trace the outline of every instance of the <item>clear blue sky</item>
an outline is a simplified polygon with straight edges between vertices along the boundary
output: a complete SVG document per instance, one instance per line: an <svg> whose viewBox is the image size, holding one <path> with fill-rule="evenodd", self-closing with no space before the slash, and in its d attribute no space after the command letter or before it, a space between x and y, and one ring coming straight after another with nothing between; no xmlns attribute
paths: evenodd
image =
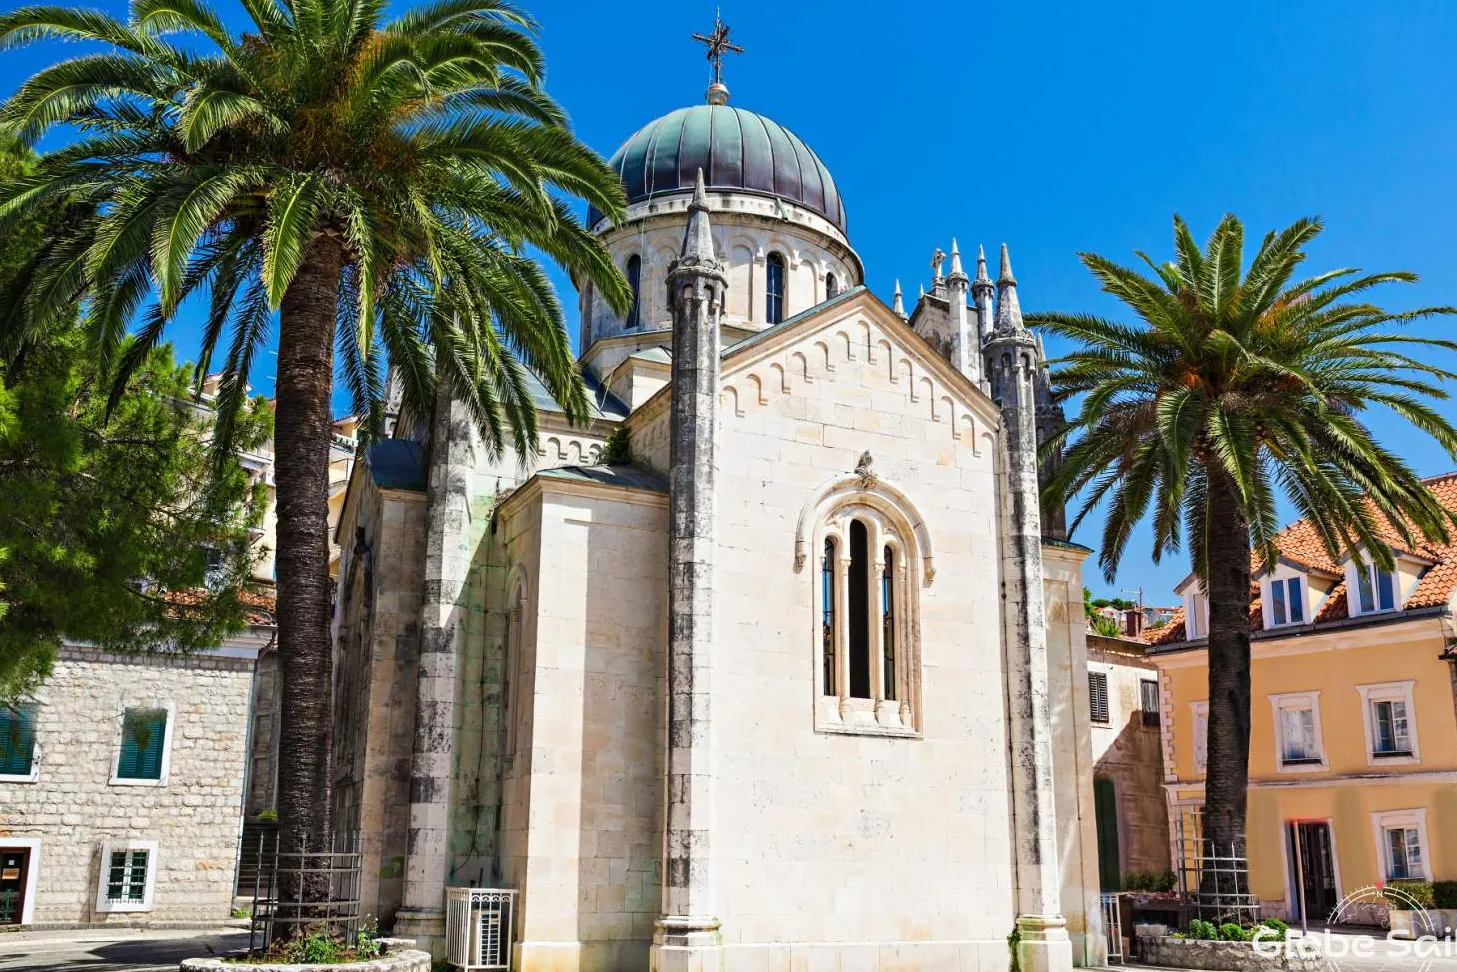
<svg viewBox="0 0 1457 972"><path fill-rule="evenodd" d="M1170 251L1170 216L1182 212L1202 239L1224 211L1238 212L1255 238L1304 214L1323 215L1329 228L1313 250L1311 266L1414 270L1424 281L1384 296L1392 308L1457 302L1457 108L1457 4L1405 2L1037 3L729 2L722 13L747 53L730 59L725 73L735 104L770 115L803 137L830 167L846 200L852 242L865 261L869 286L887 300L897 276L913 298L934 247L1010 244L1024 308L1120 312L1098 289L1074 257L1081 249L1132 262L1135 247L1163 259ZM701 48L688 37L712 24L712 3L525 0L543 27L549 89L569 111L581 136L606 156L640 125L672 109L699 102L709 77ZM1115 585L1090 570L1090 587L1101 593L1142 585L1149 602L1170 602L1170 589L1187 571L1187 559L1152 565L1146 532L1134 540ZM1390 444L1425 473L1444 472L1452 464L1427 442L1384 415L1372 421ZM2 54L8 87L65 51L49 46ZM182 355L196 349L196 328L185 323L172 335ZM1075 538L1095 546L1101 525L1094 516ZM1457 332L1457 318L1419 327L1431 334ZM267 360L254 384L272 389Z"/></svg>

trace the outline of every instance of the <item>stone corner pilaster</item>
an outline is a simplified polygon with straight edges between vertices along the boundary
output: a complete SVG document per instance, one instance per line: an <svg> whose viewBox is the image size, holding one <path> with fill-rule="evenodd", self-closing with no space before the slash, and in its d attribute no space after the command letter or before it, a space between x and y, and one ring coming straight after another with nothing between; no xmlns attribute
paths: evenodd
<svg viewBox="0 0 1457 972"><path fill-rule="evenodd" d="M396 913L392 937L398 939L414 939L416 949L429 952L433 961L442 960L446 955L446 921L444 908L401 908Z"/></svg>
<svg viewBox="0 0 1457 972"><path fill-rule="evenodd" d="M650 972L721 972L724 967L724 952L719 918L688 916L664 916L657 921L650 953Z"/></svg>
<svg viewBox="0 0 1457 972"><path fill-rule="evenodd" d="M1072 943L1066 929L1066 920L1060 915L1022 915L1017 918L1017 928L1020 936L1018 960L1019 972L1070 972L1074 968Z"/></svg>

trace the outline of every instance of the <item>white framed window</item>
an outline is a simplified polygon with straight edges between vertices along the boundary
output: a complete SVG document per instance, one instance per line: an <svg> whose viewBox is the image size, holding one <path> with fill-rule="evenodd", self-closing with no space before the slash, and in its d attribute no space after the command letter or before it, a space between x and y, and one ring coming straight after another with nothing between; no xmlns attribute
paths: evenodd
<svg viewBox="0 0 1457 972"><path fill-rule="evenodd" d="M1347 591L1348 611L1351 616L1357 616L1395 611L1402 608L1398 576L1392 572L1384 570L1375 564L1365 562L1359 552L1347 565Z"/></svg>
<svg viewBox="0 0 1457 972"><path fill-rule="evenodd" d="M1208 725L1209 705L1207 701L1192 702L1191 705L1194 759L1196 772L1202 774L1207 772L1208 748Z"/></svg>
<svg viewBox="0 0 1457 972"><path fill-rule="evenodd" d="M1185 630L1186 638L1191 639L1207 636L1208 623L1208 606L1207 599L1195 583L1184 594L1185 608Z"/></svg>
<svg viewBox="0 0 1457 972"><path fill-rule="evenodd" d="M171 740L175 721L175 706L170 702L150 704L140 704L124 708L118 717L118 740L110 785L165 786L169 777Z"/></svg>
<svg viewBox="0 0 1457 972"><path fill-rule="evenodd" d="M158 850L158 842L154 840L122 840L104 842L101 849L100 876L96 902L97 912L142 912L152 910Z"/></svg>
<svg viewBox="0 0 1457 972"><path fill-rule="evenodd" d="M1357 686L1361 699L1367 749L1368 765L1395 765L1414 764L1420 762L1420 755L1413 697L1414 680Z"/></svg>
<svg viewBox="0 0 1457 972"><path fill-rule="evenodd" d="M1306 623L1306 586L1302 577L1297 576L1272 578L1266 581L1265 587L1267 600L1266 619L1270 626L1298 625Z"/></svg>
<svg viewBox="0 0 1457 972"><path fill-rule="evenodd" d="M1373 829L1383 876L1387 881L1404 880L1431 880L1431 873L1427 859L1426 808L1380 812L1372 814Z"/></svg>
<svg viewBox="0 0 1457 972"><path fill-rule="evenodd" d="M1276 746L1276 767L1279 772L1315 772L1328 768L1325 760L1320 716L1319 691L1270 696L1274 719Z"/></svg>

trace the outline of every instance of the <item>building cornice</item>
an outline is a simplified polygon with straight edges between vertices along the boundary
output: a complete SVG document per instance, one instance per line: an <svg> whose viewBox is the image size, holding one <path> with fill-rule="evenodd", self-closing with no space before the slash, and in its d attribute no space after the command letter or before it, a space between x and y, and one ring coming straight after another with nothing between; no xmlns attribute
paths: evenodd
<svg viewBox="0 0 1457 972"><path fill-rule="evenodd" d="M1309 625L1264 629L1251 633L1251 651L1254 658L1297 655L1330 650L1343 650L1391 644L1395 641L1417 641L1432 637L1445 638L1443 621L1451 617L1451 607L1444 605L1392 613L1344 618ZM1149 656L1157 659L1161 667L1174 668L1205 664L1208 638L1202 637L1153 648Z"/></svg>

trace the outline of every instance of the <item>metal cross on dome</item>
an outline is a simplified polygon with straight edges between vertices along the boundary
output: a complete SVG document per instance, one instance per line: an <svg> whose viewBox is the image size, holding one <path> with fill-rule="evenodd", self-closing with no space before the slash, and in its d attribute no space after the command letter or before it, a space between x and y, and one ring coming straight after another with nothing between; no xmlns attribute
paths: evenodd
<svg viewBox="0 0 1457 972"><path fill-rule="evenodd" d="M714 84L722 85L722 66L723 56L727 53L744 53L744 48L729 42L730 26L723 23L720 12L716 9L714 30L708 35L696 33L691 36L694 40L707 45L707 59L714 64Z"/></svg>

